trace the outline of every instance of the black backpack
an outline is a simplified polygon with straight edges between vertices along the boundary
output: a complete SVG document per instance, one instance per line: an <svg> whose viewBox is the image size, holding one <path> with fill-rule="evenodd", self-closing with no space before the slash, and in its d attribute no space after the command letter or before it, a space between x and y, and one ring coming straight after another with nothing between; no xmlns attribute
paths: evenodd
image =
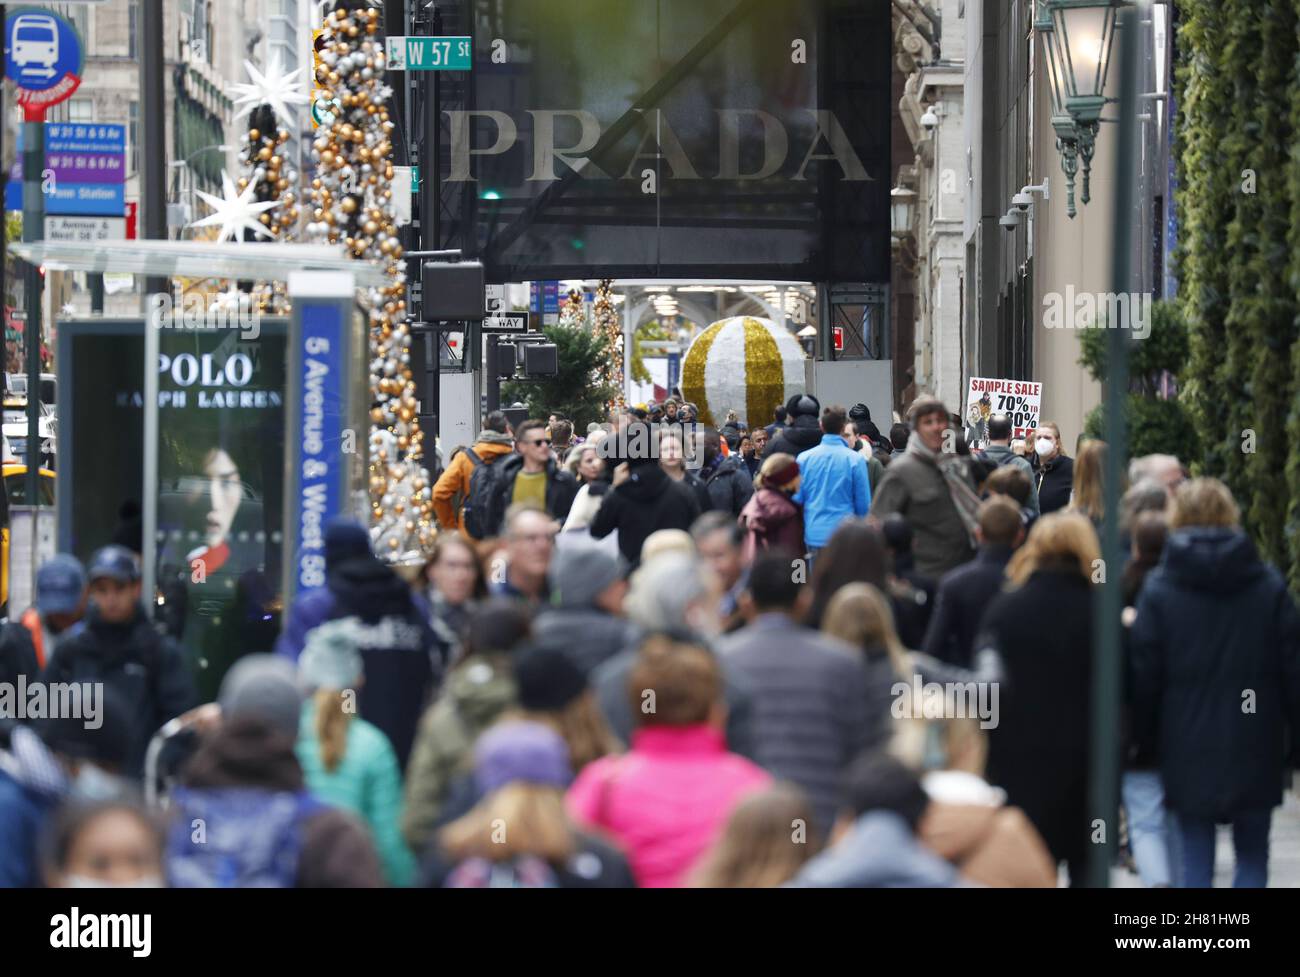
<svg viewBox="0 0 1300 977"><path fill-rule="evenodd" d="M471 476L469 493L464 502L462 524L468 534L477 539L483 539L493 531L491 516L492 499L496 485L497 477L496 466L491 462L485 461L471 448L467 448L464 452L469 459L473 467Z"/></svg>

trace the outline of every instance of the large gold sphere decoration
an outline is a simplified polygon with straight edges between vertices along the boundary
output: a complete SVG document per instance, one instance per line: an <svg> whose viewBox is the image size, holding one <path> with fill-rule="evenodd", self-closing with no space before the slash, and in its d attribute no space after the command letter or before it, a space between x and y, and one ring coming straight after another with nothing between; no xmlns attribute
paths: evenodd
<svg viewBox="0 0 1300 977"><path fill-rule="evenodd" d="M715 426L722 425L728 410L734 409L750 426L770 423L776 407L804 389L806 353L790 331L768 319L748 316L738 316L715 322L696 337L682 362L681 387L684 397L698 406L701 422Z"/></svg>

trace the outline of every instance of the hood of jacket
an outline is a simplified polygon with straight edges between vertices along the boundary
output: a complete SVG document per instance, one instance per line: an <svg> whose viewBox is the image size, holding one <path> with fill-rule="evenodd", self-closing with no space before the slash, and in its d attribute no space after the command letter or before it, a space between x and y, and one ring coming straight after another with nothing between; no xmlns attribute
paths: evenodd
<svg viewBox="0 0 1300 977"><path fill-rule="evenodd" d="M506 451L513 450L514 444L514 440L509 434L501 433L489 430L485 430L479 433L474 446L476 449L480 446L504 447Z"/></svg>
<svg viewBox="0 0 1300 977"><path fill-rule="evenodd" d="M1017 457L1009 446L997 444L991 444L983 449L985 454L994 461L1001 464L1009 457Z"/></svg>
<svg viewBox="0 0 1300 977"><path fill-rule="evenodd" d="M222 725L205 739L184 770L183 777L186 786L194 788L219 788L244 787L278 791L300 791L303 787L303 774L295 753L295 740L258 717L243 716Z"/></svg>
<svg viewBox="0 0 1300 977"><path fill-rule="evenodd" d="M477 654L468 656L448 675L445 691L461 716L474 728L479 728L489 723L516 699L516 689L509 657L498 655Z"/></svg>
<svg viewBox="0 0 1300 977"><path fill-rule="evenodd" d="M739 474L743 477L750 478L748 470L740 456L735 453L724 457L710 468L706 469L705 480L706 484L720 478Z"/></svg>
<svg viewBox="0 0 1300 977"><path fill-rule="evenodd" d="M773 525L783 523L798 510L790 496L776 490L765 488L757 491L746 504L741 514L748 528L763 533L769 530Z"/></svg>
<svg viewBox="0 0 1300 977"><path fill-rule="evenodd" d="M876 809L859 817L847 835L834 845L809 861L791 884L797 887L838 888L944 888L959 885L959 877L952 866L921 846L900 815Z"/></svg>
<svg viewBox="0 0 1300 977"><path fill-rule="evenodd" d="M1169 536L1160 565L1168 576L1179 585L1188 589L1232 593L1245 589L1267 571L1249 537L1242 530L1223 527L1191 527L1172 532Z"/></svg>
<svg viewBox="0 0 1300 977"><path fill-rule="evenodd" d="M656 464L642 464L631 468L629 478L615 490L632 502L643 503L651 502L662 496L671 480L667 473Z"/></svg>
<svg viewBox="0 0 1300 977"><path fill-rule="evenodd" d="M803 450L814 447L821 443L823 434L821 430L819 421L816 417L800 416L778 433L777 438L782 438L794 445L797 449L796 455Z"/></svg>
<svg viewBox="0 0 1300 977"><path fill-rule="evenodd" d="M364 556L342 562L329 576L328 585L337 600L335 616L342 617L355 615L368 624L387 616L406 616L413 607L411 587L397 573L374 556Z"/></svg>

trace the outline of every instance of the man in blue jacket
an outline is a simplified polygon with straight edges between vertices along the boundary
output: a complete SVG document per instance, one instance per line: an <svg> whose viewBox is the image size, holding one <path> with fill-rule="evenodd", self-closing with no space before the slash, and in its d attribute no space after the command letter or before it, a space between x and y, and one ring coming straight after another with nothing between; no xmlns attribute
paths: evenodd
<svg viewBox="0 0 1300 977"><path fill-rule="evenodd" d="M798 460L802 481L794 500L804 506L805 544L813 558L828 541L841 522L854 516L863 517L868 513L871 499L867 464L865 458L851 449L842 436L847 417L843 406L831 406L824 409L820 422L822 437L820 444L799 454Z"/></svg>

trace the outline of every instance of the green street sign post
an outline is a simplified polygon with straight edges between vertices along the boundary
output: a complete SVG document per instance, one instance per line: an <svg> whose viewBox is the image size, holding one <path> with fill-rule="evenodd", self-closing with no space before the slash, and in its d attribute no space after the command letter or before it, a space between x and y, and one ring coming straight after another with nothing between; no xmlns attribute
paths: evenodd
<svg viewBox="0 0 1300 977"><path fill-rule="evenodd" d="M387 36L386 41L386 68L390 71L467 71L472 69L472 38L467 36Z"/></svg>

